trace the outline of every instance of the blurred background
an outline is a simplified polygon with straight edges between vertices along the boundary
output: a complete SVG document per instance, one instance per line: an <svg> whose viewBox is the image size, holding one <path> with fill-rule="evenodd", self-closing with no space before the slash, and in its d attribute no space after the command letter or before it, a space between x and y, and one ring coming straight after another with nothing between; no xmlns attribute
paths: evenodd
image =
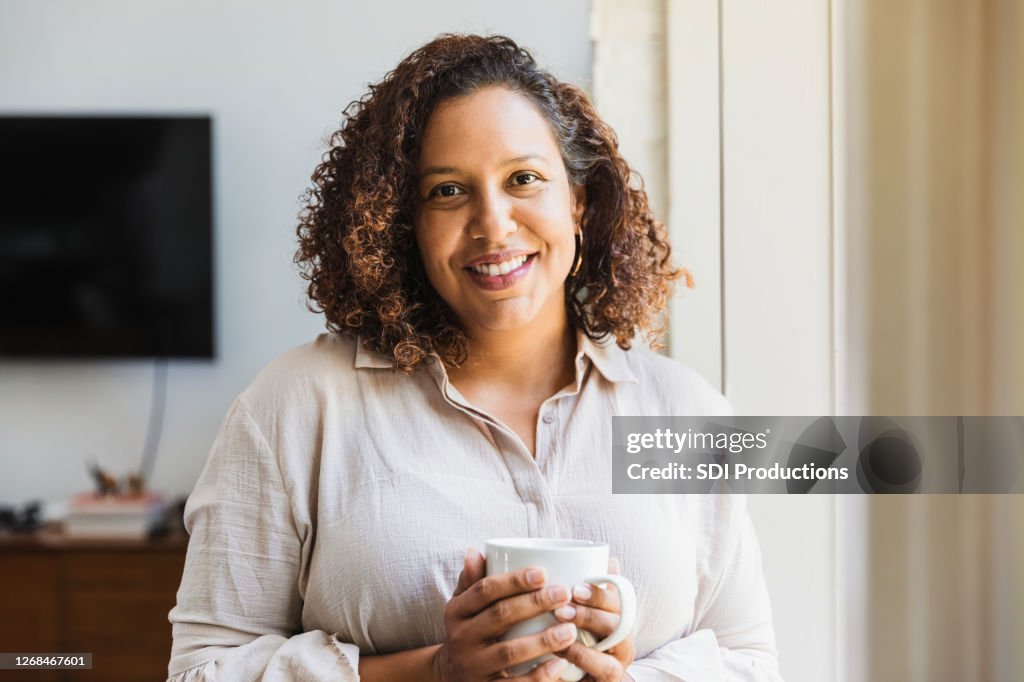
<svg viewBox="0 0 1024 682"><path fill-rule="evenodd" d="M203 339L138 350L63 347L42 358L9 341L0 351L0 498L10 526L27 519L26 503L41 499L40 520L75 512L71 498L95 487L87 463L119 476L145 468L151 488L170 501L190 493L229 404L270 358L321 333L323 320L305 310L303 285L292 262L300 198L344 107L418 45L443 32L505 33L527 47L554 73L587 89L612 127L670 231L677 261L693 272L697 287L672 301L668 352L722 389L740 414L1024 415L1024 46L1024 6L1015 0L522 0L518 2L169 2L0 0L0 122L61 116L200 122L192 138L199 171L178 164L182 181L208 185L207 230L192 237L205 246L171 269L157 237L147 242L135 268L162 273L208 321ZM846 497L751 497L774 609L782 670L786 680L1024 680L1024 504L1017 495ZM65 541L0 531L0 652L33 641L36 651L112 651L124 679L153 679L153 661L170 652L166 611L172 606L185 544L170 534L155 541ZM54 311L60 264L12 277L14 257L25 244L0 234L1 332L11 339L19 310ZM31 157L45 167L55 196L74 196L75 184L63 171L89 175L90 146L74 137L25 155L36 129L5 128L6 179ZM8 189L8 205L39 190L27 185ZM67 247L110 254L106 243ZM96 679L114 679L109 657Z"/></svg>

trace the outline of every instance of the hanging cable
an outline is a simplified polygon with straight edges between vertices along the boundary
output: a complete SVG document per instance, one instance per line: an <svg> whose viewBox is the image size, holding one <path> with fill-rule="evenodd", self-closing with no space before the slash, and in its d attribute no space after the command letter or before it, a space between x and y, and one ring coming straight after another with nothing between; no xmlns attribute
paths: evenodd
<svg viewBox="0 0 1024 682"><path fill-rule="evenodd" d="M167 358L157 358L155 362L153 388L151 402L151 407L142 457L142 462L139 472L144 483L148 486L160 440L166 404L167 380Z"/></svg>

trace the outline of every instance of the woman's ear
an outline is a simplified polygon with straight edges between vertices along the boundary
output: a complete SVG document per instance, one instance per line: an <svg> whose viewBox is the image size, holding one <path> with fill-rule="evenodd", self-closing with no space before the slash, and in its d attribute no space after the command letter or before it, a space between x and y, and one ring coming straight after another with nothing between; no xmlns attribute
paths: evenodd
<svg viewBox="0 0 1024 682"><path fill-rule="evenodd" d="M584 212L587 208L587 186L582 184L573 184L569 189L571 194L572 222L580 226Z"/></svg>
<svg viewBox="0 0 1024 682"><path fill-rule="evenodd" d="M574 224L581 225L582 218L585 210L586 202L586 190L585 185L578 184L571 187L571 207Z"/></svg>

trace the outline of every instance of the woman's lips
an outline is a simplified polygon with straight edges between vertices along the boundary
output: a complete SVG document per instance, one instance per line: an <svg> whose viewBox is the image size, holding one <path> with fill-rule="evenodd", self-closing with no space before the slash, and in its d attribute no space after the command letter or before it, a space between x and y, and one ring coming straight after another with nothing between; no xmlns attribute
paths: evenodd
<svg viewBox="0 0 1024 682"><path fill-rule="evenodd" d="M493 276L482 274L468 267L464 269L467 273L472 281L480 287L486 290L495 291L506 289L516 285L519 281L525 277L532 265L536 254L531 254L522 265L506 274Z"/></svg>

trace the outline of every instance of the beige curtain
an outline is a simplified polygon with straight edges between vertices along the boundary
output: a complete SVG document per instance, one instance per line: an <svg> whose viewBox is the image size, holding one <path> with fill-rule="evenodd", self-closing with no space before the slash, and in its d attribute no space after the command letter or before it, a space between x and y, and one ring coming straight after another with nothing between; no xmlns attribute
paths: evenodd
<svg viewBox="0 0 1024 682"><path fill-rule="evenodd" d="M847 177L852 186L846 226L852 249L845 284L864 343L859 344L866 381L862 407L884 414L1024 414L1024 281L1018 264L1024 259L1024 209L1022 205L1022 77L1022 9L1016 0L853 0L840 6L847 12L846 75L849 145Z"/></svg>
<svg viewBox="0 0 1024 682"><path fill-rule="evenodd" d="M852 0L835 4L842 48L837 84L846 103L841 139L846 161L841 169L846 242L845 265L850 356L845 379L852 411L865 414L1024 415L1024 274L1024 49L1024 6L1014 0ZM849 606L861 612L862 631L851 635L865 645L856 680L1024 680L1024 588L1024 503L1019 496L899 496L867 500L865 602Z"/></svg>
<svg viewBox="0 0 1024 682"><path fill-rule="evenodd" d="M870 500L868 576L864 640L862 675L853 679L925 681L995 680L1024 680L1024 661L1020 657L1022 625L1021 570L1022 563L1021 520L1024 508L1018 496L976 495L879 496Z"/></svg>

